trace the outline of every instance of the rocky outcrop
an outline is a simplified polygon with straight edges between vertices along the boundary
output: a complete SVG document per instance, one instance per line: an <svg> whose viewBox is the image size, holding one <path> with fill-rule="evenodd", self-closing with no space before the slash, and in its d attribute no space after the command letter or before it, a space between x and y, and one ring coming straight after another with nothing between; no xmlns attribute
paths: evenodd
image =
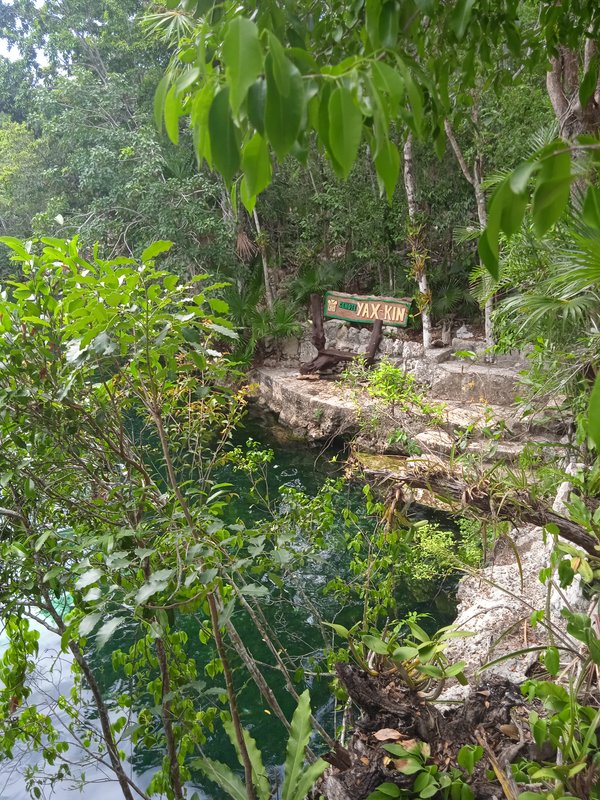
<svg viewBox="0 0 600 800"><path fill-rule="evenodd" d="M263 367L255 370L256 400L278 415L279 421L296 435L311 441L325 441L339 435L349 437L356 434L355 446L358 450L373 453L406 454L425 453L447 459L454 454L466 453L485 461L496 459L515 461L527 444L538 439L545 444L549 457L562 448L560 437L563 431L549 430L543 421L525 417L512 406L469 402L461 398L441 402L431 398L437 412L435 417L416 406L407 410L393 409L361 392L350 388L333 379L301 380L296 369L282 366L275 368Z"/></svg>

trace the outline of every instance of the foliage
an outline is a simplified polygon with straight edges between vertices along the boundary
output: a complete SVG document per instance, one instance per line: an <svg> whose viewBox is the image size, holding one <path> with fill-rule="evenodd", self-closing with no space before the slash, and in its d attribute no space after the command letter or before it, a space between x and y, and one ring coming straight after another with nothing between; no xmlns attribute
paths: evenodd
<svg viewBox="0 0 600 800"><path fill-rule="evenodd" d="M457 631L452 627L441 628L430 636L417 622L418 616L414 613L400 621L392 621L381 631L370 627L366 633L359 623L348 629L338 624L330 624L337 635L348 641L348 653L364 669L374 674L385 673L397 673L399 679L411 690L419 691L422 697L429 700L436 700L448 679L455 678L464 686L468 683L463 671L466 666L465 662L450 663L444 652L450 640L458 636L470 636L468 632Z"/></svg>
<svg viewBox="0 0 600 800"><path fill-rule="evenodd" d="M363 360L355 359L345 368L341 378L347 385L362 389L372 398L383 401L383 405L390 408L391 415L395 416L395 411L426 415L434 424L441 422L443 418L444 404L429 399L426 392L420 387L415 377L386 359L382 359L371 369L367 368Z"/></svg>
<svg viewBox="0 0 600 800"><path fill-rule="evenodd" d="M429 746L426 742L414 740L403 745L397 744L384 745L386 751L395 757L394 762L397 766L398 771L406 775L415 775L413 785L410 790L405 790L392 783L382 784L368 796L368 800L385 800L385 798L426 798L437 797L452 800L472 800L475 796L467 782L473 771L474 767L483 756L482 746L464 745L459 751L457 760L462 770L454 767L442 771L437 764L427 764L430 753Z"/></svg>
<svg viewBox="0 0 600 800"><path fill-rule="evenodd" d="M123 744L154 749L164 757L146 792L181 798L192 760L213 728L223 697L228 698L229 714L236 720L235 692L220 629L239 643L230 615L238 601L246 608L269 591L258 577L289 571L332 523L331 487L310 501L290 486L285 507L255 529L222 521L223 508L231 502L230 486L217 483L212 471L226 458L230 436L244 409L244 397L232 382L236 375L223 353L236 335L226 317L227 306L204 274L187 283L154 265L172 243L159 240L136 259L83 258L75 242L48 238L31 244L4 238L24 274L24 280L9 282L1 296L1 415L2 616L9 643L2 661L2 752L9 757L17 746L39 751L43 760L31 769L30 784L38 790L60 779L76 783L102 752L125 797L132 796L119 752ZM65 730L32 694L29 680L37 652L37 632L30 628L30 619L56 633L71 658L76 687L56 700L68 720ZM109 715L106 690L93 657L95 647L113 649L113 667L123 681L116 717ZM176 612L197 620L201 646L190 652ZM73 740L84 744L80 762L72 764L65 754ZM92 701L100 726L90 732L84 709ZM205 684L202 673L211 681L225 679L226 687ZM246 667L254 662L246 649L240 651ZM127 649L120 646L124 633L134 641ZM297 547L302 536L309 545Z"/></svg>
<svg viewBox="0 0 600 800"><path fill-rule="evenodd" d="M309 691L305 691L299 698L297 707L292 718L286 752L286 756L283 775L282 800L304 800L313 785L328 766L327 762L318 758L308 766L304 767L305 751L311 732ZM194 764L208 777L220 786L222 790L235 800L245 800L246 793L242 782L226 764L206 758L195 760ZM258 800L269 800L272 792L263 762L262 755L251 736L245 730L244 735L252 761L252 775ZM234 746L240 753L230 721L226 729Z"/></svg>

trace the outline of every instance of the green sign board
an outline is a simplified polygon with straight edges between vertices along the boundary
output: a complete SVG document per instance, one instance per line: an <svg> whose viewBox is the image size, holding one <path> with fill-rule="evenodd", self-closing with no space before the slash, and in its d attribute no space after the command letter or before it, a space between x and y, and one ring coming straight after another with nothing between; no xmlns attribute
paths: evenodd
<svg viewBox="0 0 600 800"><path fill-rule="evenodd" d="M327 318L339 319L351 322L374 323L376 320L380 320L386 325L401 327L406 327L412 299L408 298L400 298L369 296L362 296L330 291L325 294L324 315Z"/></svg>

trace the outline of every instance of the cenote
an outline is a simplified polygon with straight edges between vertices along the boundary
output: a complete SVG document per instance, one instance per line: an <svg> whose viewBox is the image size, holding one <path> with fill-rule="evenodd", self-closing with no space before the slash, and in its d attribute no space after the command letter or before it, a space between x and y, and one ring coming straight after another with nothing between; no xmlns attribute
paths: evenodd
<svg viewBox="0 0 600 800"><path fill-rule="evenodd" d="M346 479L340 494L335 497L336 521L323 546L279 586L263 581L270 593L262 600L266 617L279 631L285 631L286 646L297 668L298 690L309 687L314 714L331 733L341 721L336 712L330 677L319 676L324 648L332 645L333 633L318 620L336 621L349 626L361 617L359 604L342 605L334 595L323 592L329 580L349 575L349 556L343 543L342 507L351 508L367 533L375 523L365 512L363 485L358 481ZM281 487L291 487L314 498L327 479L340 477L345 469L343 442L323 450L295 440L271 419L249 413L234 443L244 447L249 438L275 453L269 468L269 493L279 505L287 500L278 494ZM286 734L252 682L237 668L235 672L241 716L262 750L265 762L276 777L284 754ZM72 681L67 656L58 656L59 645L55 636L42 629L34 692L39 703L51 706L57 691L68 692ZM404 584L397 593L396 619L412 611L428 614L422 625L431 628L448 623L454 618L453 585L429 586L425 597ZM241 518L248 525L265 514L252 496L249 478L229 463L221 468L217 480L233 484L236 496L224 511L229 523ZM132 641L125 631L100 650L90 649L91 662L107 696L115 701L115 716L119 716L116 700L124 688L112 665L111 647L126 649ZM36 763L37 754L15 752L13 761L0 764L0 800L24 800L30 796L26 785L25 768ZM139 745L126 754L128 768L142 786L148 784L165 751ZM106 783L106 775L93 764L86 769L83 795L90 800L110 800L121 796L117 783ZM245 644L259 662L270 663L269 652L253 624L238 611L234 619ZM235 754L217 719L214 733L208 737L204 753L236 767ZM265 666L264 675L289 719L296 704L286 691L281 672ZM214 704L224 683L220 674L194 686L199 710ZM197 655L199 644L199 625L194 615L178 615L176 625L187 633L187 649ZM223 798L221 791L199 774L191 784L200 797ZM453 521L418 506L410 512L417 518L435 519L451 527ZM78 792L56 783L52 797L62 800L78 796ZM216 655L207 648L203 648L207 662ZM89 721L95 720L92 703L88 707Z"/></svg>

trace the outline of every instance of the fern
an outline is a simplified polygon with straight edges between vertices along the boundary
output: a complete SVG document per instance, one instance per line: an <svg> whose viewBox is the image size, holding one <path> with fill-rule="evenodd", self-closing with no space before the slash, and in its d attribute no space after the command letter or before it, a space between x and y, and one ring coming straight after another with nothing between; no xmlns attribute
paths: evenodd
<svg viewBox="0 0 600 800"><path fill-rule="evenodd" d="M229 767L221 762L205 757L194 759L192 766L200 770L211 780L215 783L234 800L247 800L246 790L243 782Z"/></svg>
<svg viewBox="0 0 600 800"><path fill-rule="evenodd" d="M303 800L310 786L304 791L305 782L302 778L305 750L309 740L311 732L310 713L310 696L307 688L300 696L292 719L286 754L281 800ZM327 765L324 761L320 765L318 760L312 767L319 767L310 772L315 774L313 781L322 774ZM298 793L303 790L303 794Z"/></svg>
<svg viewBox="0 0 600 800"><path fill-rule="evenodd" d="M329 764L320 758L308 766L304 766L306 748L312 731L310 720L311 714L309 689L300 696L292 719L287 746L281 800L303 800ZM216 783L234 800L247 800L246 789L242 780L226 764L204 757L193 760L192 765L202 771L208 778ZM255 742L248 732L243 733L253 773L253 783L257 791L258 800L269 800L272 792L263 763L262 755ZM236 750L238 759L243 766L236 735L231 721L224 722L224 727Z"/></svg>
<svg viewBox="0 0 600 800"><path fill-rule="evenodd" d="M258 800L269 800L271 793L271 788L263 762L262 755L253 737L245 730L243 730L244 740L252 768L253 778L253 783L256 789ZM230 720L224 722L224 728L236 750L238 760L242 763L241 754L238 741L232 721Z"/></svg>

